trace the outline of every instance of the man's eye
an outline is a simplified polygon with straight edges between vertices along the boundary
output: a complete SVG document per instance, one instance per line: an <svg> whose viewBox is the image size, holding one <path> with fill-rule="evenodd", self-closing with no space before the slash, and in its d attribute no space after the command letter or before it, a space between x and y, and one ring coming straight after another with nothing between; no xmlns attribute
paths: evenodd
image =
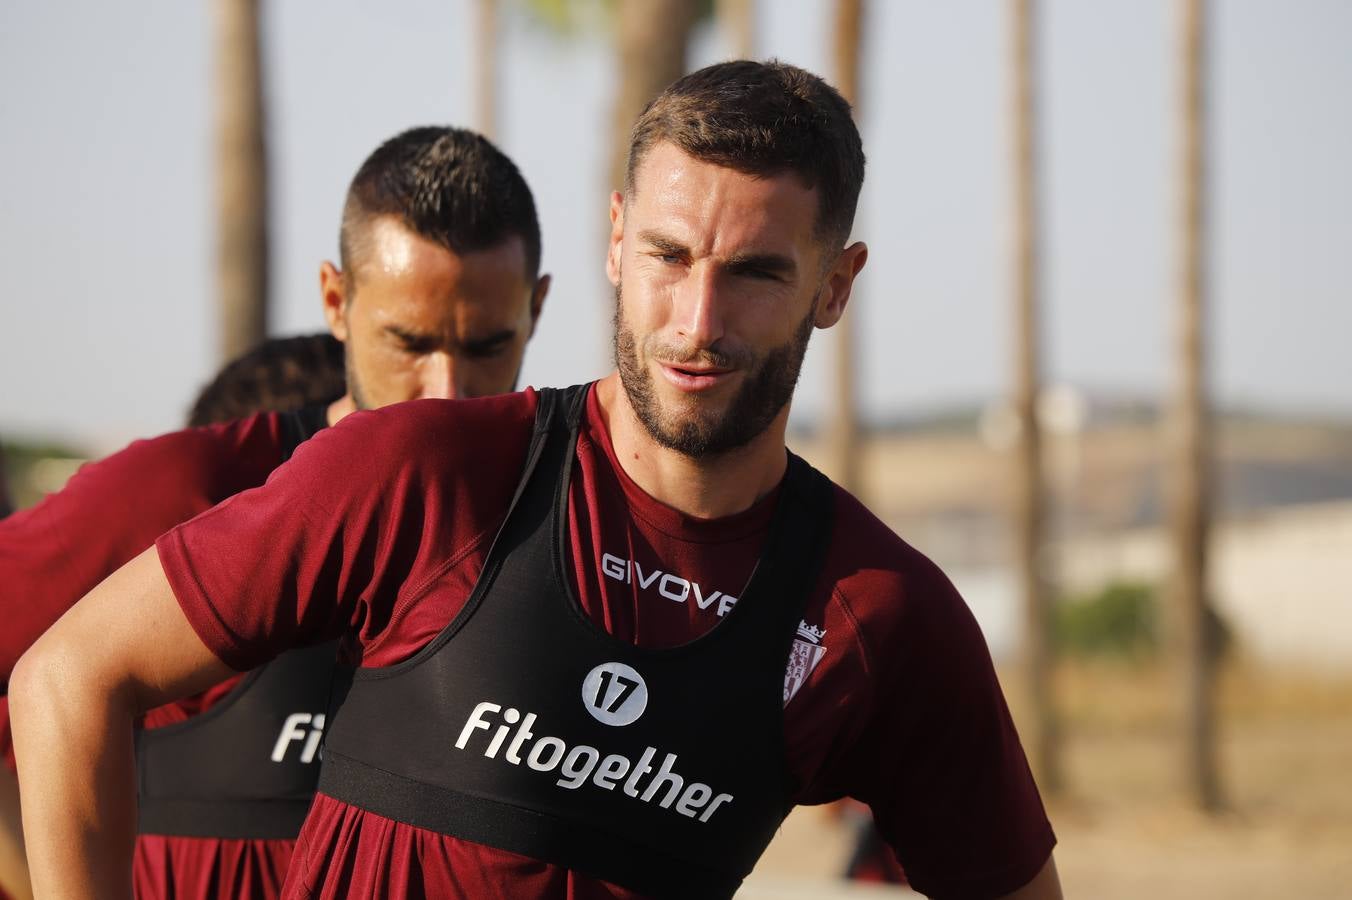
<svg viewBox="0 0 1352 900"><path fill-rule="evenodd" d="M417 356L425 355L432 352L436 349L436 341L408 338L400 338L397 342L399 349L406 354Z"/></svg>
<svg viewBox="0 0 1352 900"><path fill-rule="evenodd" d="M501 342L490 345L474 347L468 347L465 352L467 356L477 359L488 359L500 356L506 351L508 346L506 342Z"/></svg>

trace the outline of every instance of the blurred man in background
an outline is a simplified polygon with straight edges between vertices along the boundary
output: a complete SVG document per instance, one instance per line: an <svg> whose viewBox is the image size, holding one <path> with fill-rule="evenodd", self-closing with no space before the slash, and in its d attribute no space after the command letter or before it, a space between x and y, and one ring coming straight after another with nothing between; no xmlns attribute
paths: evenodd
<svg viewBox="0 0 1352 900"><path fill-rule="evenodd" d="M347 393L343 344L329 333L270 339L224 367L213 380L203 387L191 406L187 422L189 428L242 419L260 412L272 411L285 412L316 406L327 407Z"/></svg>
<svg viewBox="0 0 1352 900"><path fill-rule="evenodd" d="M364 162L349 188L340 234L340 264L322 263L319 280L324 313L343 350L346 386L332 402L283 414L266 414L135 443L116 455L82 468L63 491L0 524L0 606L8 620L0 633L0 679L7 679L19 655L76 600L165 531L241 491L260 485L309 436L356 410L423 398L468 398L512 391L549 287L549 276L539 276L540 232L532 194L513 163L477 133L452 128L418 128L387 141ZM260 671L223 680L192 698L149 711L138 739L141 804L133 880L138 897L274 897L280 888L315 781L315 746L322 729L333 651L330 646L281 656ZM297 339L263 347L224 373L194 405L193 422L207 422L247 405L291 402L331 394L331 372L310 383L303 372L334 358L321 342ZM306 383L296 393L294 375Z"/></svg>
<svg viewBox="0 0 1352 900"><path fill-rule="evenodd" d="M330 710L321 780L287 883L289 897L606 898L732 896L792 806L855 797L867 803L917 889L939 897L1059 899L1052 835L975 619L941 571L784 446L788 409L811 332L839 321L868 248L848 241L863 175L864 155L847 103L819 78L792 66L741 61L710 67L680 79L653 101L634 127L624 194L613 195L607 272L616 289L615 373L594 384L459 403L406 404L353 419L312 444L265 485L166 535L89 595L24 658L19 673L24 785L41 794L29 819L33 867L54 895L88 896L125 873L130 759L120 750L136 710L343 630L349 671ZM44 695L66 696L57 722L36 715ZM93 633L107 636L96 656L78 652ZM468 432L480 441L428 440Z"/></svg>
<svg viewBox="0 0 1352 900"><path fill-rule="evenodd" d="M289 449L323 425L327 408L345 394L343 345L328 333L308 336L270 339L225 366L199 393L192 406L187 425L193 428L245 418L261 413L286 413L277 418L289 438L283 441ZM30 896L26 863L24 857L17 781L9 771L0 771L0 900L21 899ZM182 712L192 704L175 704L151 711L141 725L169 724L184 720ZM0 696L0 746L12 767L12 749L7 722L7 699ZM155 741L142 732L138 756L147 769ZM64 496L68 499L79 497L81 491L73 490ZM14 539L22 541L22 533L15 529ZM202 708L205 695L195 703ZM220 687L228 691L234 681Z"/></svg>

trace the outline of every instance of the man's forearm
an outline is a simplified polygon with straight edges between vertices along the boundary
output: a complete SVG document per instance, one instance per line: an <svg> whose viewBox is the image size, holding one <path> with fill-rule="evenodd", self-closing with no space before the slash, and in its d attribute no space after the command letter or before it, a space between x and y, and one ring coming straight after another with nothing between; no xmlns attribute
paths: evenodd
<svg viewBox="0 0 1352 900"><path fill-rule="evenodd" d="M24 830L35 897L131 897L131 861L135 837L136 793L132 724L136 714L172 699L196 693L234 673L203 646L178 606L152 547L110 576L52 626L20 660L10 684L10 708L23 797Z"/></svg>
<svg viewBox="0 0 1352 900"><path fill-rule="evenodd" d="M132 897L131 862L135 836L136 801L132 730L135 703L130 690L117 688L90 674L83 665L78 649L69 640L43 638L21 659L11 684L11 712L23 800L23 819L34 897Z"/></svg>

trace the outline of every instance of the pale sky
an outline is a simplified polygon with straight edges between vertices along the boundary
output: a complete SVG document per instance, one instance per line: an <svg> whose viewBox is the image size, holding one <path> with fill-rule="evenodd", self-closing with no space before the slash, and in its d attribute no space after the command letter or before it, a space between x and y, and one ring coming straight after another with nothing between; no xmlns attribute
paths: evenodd
<svg viewBox="0 0 1352 900"><path fill-rule="evenodd" d="M178 426L195 391L214 371L211 55L207 0L18 0L0 5L0 251L7 288L0 302L0 434L76 438L100 449ZM860 325L865 409L872 416L906 415L999 396L1010 368L1005 9L998 0L873 0L860 114L869 167L855 232L873 251L850 312ZM1219 401L1283 411L1352 414L1352 4L1336 0L1214 0L1211 36L1211 372ZM1047 377L1099 389L1156 394L1169 385L1174 263L1175 5L1165 0L1057 0L1043 3L1040 42ZM319 261L335 256L338 217L347 181L373 147L405 127L433 123L472 125L469 0L276 0L264 4L273 200L273 334L322 330L317 280ZM608 357L610 291L602 272L608 188L603 179L613 60L603 35L559 38L515 12L505 17L500 146L515 159L536 193L553 290L522 376L525 384L567 384L603 374ZM828 75L829 5L823 0L759 0L758 50ZM829 373L830 335L816 336L796 403L798 417L822 412ZM706 31L695 42L693 67L722 58L718 36Z"/></svg>

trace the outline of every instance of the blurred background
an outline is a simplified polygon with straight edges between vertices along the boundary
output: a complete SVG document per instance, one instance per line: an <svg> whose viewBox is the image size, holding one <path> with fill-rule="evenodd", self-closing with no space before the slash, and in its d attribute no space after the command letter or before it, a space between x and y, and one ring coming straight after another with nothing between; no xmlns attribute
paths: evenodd
<svg viewBox="0 0 1352 900"><path fill-rule="evenodd" d="M19 508L60 487L81 461L180 425L193 394L224 362L264 336L323 331L317 267L337 255L338 222L347 181L374 146L413 124L451 123L484 130L516 161L536 194L552 288L522 383L563 386L609 370L611 294L603 269L607 203L630 123L650 96L682 72L731 56L777 57L823 74L853 100L870 163L854 234L872 248L843 329L816 335L793 410L791 445L859 493L896 530L948 570L982 623L1061 841L1056 855L1070 897L1347 896L1352 884L1352 153L1352 5L1338 0L608 0L191 0L51 0L0 5L0 259L8 284L0 300L0 437L8 496ZM852 811L795 812L744 896L824 896L853 853ZM843 897L886 890L833 886Z"/></svg>

